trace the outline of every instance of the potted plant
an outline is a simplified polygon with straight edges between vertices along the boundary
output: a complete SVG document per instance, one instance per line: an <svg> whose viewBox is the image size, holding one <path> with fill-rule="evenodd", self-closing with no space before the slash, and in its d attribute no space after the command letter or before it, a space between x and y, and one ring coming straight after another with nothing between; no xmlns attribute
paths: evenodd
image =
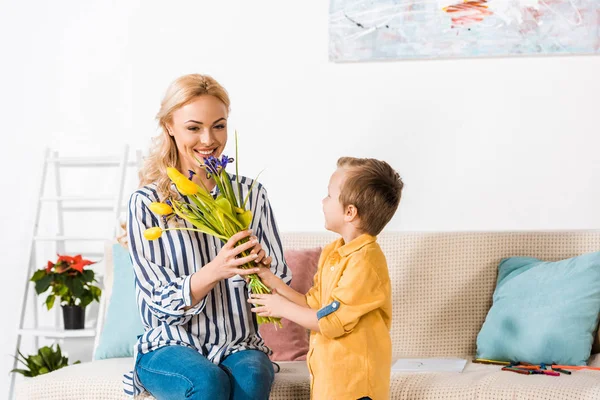
<svg viewBox="0 0 600 400"><path fill-rule="evenodd" d="M68 358L63 356L61 352L60 346L56 344L57 349L55 350L50 346L45 346L39 349L37 354L25 357L19 350L17 360L27 367L27 369L15 369L11 370L11 373L19 373L27 377L34 377L40 375L68 366ZM81 361L77 361L73 364L79 364Z"/></svg>
<svg viewBox="0 0 600 400"><path fill-rule="evenodd" d="M35 282L35 289L38 295L52 289L45 301L48 310L52 309L56 298L59 297L63 312L64 325L65 329L84 329L85 307L93 301L100 301L101 289L91 283L96 282L94 270L83 268L94 263L81 257L81 255L73 256L60 255L55 263L48 261L46 268L38 270L33 274L31 281Z"/></svg>

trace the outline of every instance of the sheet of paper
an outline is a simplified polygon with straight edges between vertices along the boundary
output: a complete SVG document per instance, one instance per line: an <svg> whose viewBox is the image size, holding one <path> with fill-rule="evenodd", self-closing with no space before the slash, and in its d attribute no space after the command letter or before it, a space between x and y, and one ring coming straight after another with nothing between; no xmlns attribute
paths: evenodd
<svg viewBox="0 0 600 400"><path fill-rule="evenodd" d="M426 358L412 359L404 358L402 359L398 359L392 366L392 372L462 372L468 360L459 358Z"/></svg>

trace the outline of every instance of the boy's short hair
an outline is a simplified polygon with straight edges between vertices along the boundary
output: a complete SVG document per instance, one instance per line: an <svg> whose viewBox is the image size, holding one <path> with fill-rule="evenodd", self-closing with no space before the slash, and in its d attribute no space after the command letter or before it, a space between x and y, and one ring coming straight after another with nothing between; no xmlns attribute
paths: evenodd
<svg viewBox="0 0 600 400"><path fill-rule="evenodd" d="M370 158L363 158L343 157L338 159L337 166L347 169L346 178L342 186L339 200L343 206L354 205L357 209L360 220L359 230L374 236L378 235L391 219L397 210L401 198L401 194L404 184L399 174L386 162Z"/></svg>

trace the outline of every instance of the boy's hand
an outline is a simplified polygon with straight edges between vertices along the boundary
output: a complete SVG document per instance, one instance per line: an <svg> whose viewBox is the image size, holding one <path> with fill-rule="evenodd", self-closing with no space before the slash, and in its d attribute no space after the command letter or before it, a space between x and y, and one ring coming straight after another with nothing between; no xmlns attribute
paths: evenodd
<svg viewBox="0 0 600 400"><path fill-rule="evenodd" d="M269 289L273 289L276 285L276 284L279 279L271 270L268 265L263 267L261 266L256 274L261 280Z"/></svg>
<svg viewBox="0 0 600 400"><path fill-rule="evenodd" d="M267 317L283 317L287 308L289 301L277 293L275 289L272 294L251 294L249 299L247 301L255 306L250 311L257 313L258 316Z"/></svg>

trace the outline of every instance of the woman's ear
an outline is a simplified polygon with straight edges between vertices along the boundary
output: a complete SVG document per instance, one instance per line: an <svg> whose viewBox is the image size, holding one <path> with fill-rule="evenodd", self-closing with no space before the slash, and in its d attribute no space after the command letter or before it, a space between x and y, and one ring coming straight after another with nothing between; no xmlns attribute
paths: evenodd
<svg viewBox="0 0 600 400"><path fill-rule="evenodd" d="M165 122L164 126L166 130L169 135L170 136L174 136L173 131L173 130L170 124L166 123Z"/></svg>
<svg viewBox="0 0 600 400"><path fill-rule="evenodd" d="M344 220L347 222L351 222L355 220L358 216L358 212L356 207L352 204L347 206L345 211Z"/></svg>

